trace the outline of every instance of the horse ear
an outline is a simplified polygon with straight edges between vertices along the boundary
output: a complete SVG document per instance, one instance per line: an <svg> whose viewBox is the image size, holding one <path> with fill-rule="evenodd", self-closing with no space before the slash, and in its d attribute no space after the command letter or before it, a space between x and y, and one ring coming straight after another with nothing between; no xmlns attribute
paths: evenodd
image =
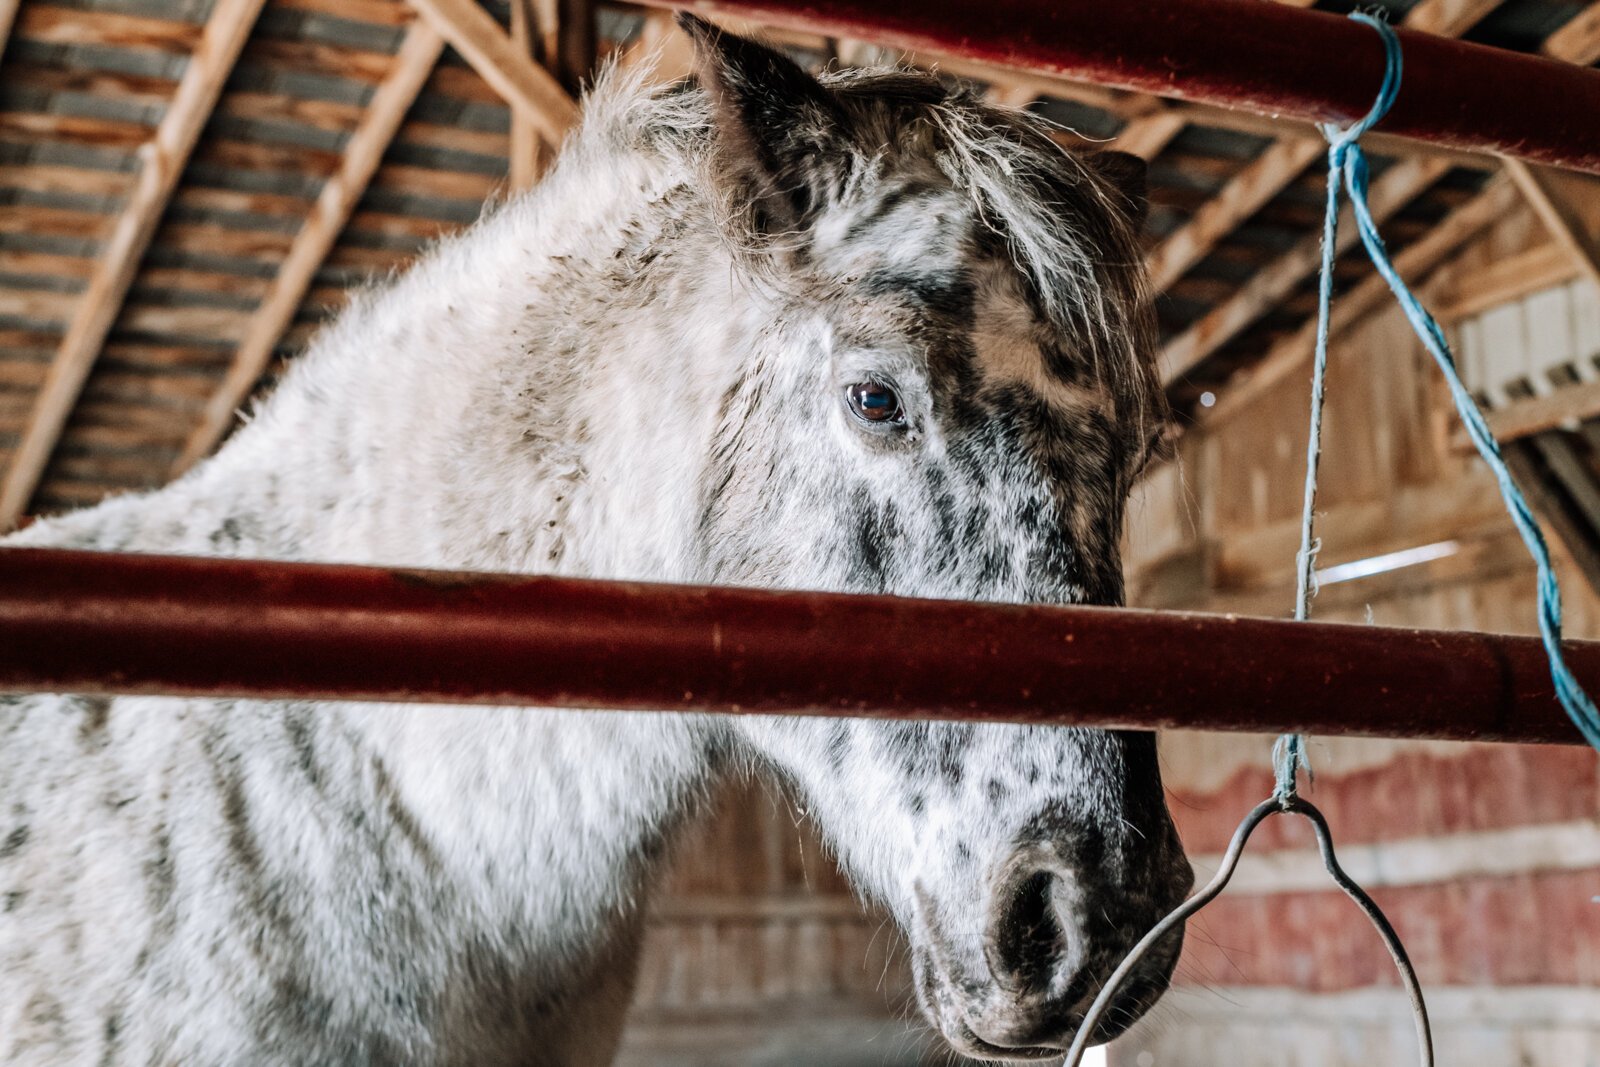
<svg viewBox="0 0 1600 1067"><path fill-rule="evenodd" d="M837 191L842 181L847 119L838 101L825 87L786 56L747 39L732 35L693 15L680 12L677 23L693 40L698 81L710 98L721 161L752 200L764 230L770 233L792 232L806 225Z"/></svg>
<svg viewBox="0 0 1600 1067"><path fill-rule="evenodd" d="M1148 213L1147 182L1148 163L1142 158L1129 153L1108 150L1094 153L1088 156L1087 161L1103 179L1121 194L1126 202L1126 213L1136 229L1142 227Z"/></svg>

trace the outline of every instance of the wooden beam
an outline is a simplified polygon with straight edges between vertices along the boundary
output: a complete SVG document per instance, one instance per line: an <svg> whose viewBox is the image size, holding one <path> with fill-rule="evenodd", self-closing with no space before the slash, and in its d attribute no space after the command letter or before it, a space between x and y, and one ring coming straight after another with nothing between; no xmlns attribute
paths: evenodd
<svg viewBox="0 0 1600 1067"><path fill-rule="evenodd" d="M1169 236L1147 257L1152 288L1156 293L1166 290L1230 234L1292 183L1315 158L1326 153L1325 142L1320 138L1286 139L1271 146L1229 182L1222 191L1199 209L1189 222ZM1502 2L1498 0L1422 0L1407 16L1403 23L1408 27L1450 37L1464 33Z"/></svg>
<svg viewBox="0 0 1600 1067"><path fill-rule="evenodd" d="M0 0L0 58L2 58L12 30L20 4L20 0Z"/></svg>
<svg viewBox="0 0 1600 1067"><path fill-rule="evenodd" d="M1040 94L1033 85L1001 82L996 82L984 93L984 99L988 102L1000 106L1024 109L1038 99Z"/></svg>
<svg viewBox="0 0 1600 1067"><path fill-rule="evenodd" d="M628 68L647 62L653 63L652 77L658 82L669 83L689 76L693 71L694 56L692 46L686 35L678 30L670 12L652 9L645 13L644 24L636 41L618 59L618 65Z"/></svg>
<svg viewBox="0 0 1600 1067"><path fill-rule="evenodd" d="M1502 407L1485 412L1485 417L1493 436L1503 444L1553 430L1568 427L1584 420L1600 416L1600 382L1583 382L1560 387L1542 395L1514 401ZM1462 449L1471 449L1471 444L1463 435L1457 443Z"/></svg>
<svg viewBox="0 0 1600 1067"><path fill-rule="evenodd" d="M1131 120L1116 136L1113 143L1114 148L1140 157L1148 161L1153 159L1187 127L1188 123L1182 111L1172 108L1164 108Z"/></svg>
<svg viewBox="0 0 1600 1067"><path fill-rule="evenodd" d="M1564 248L1578 271L1600 285L1600 226L1596 222L1596 207L1600 207L1600 180L1590 175L1570 174L1543 167L1530 165L1521 160L1506 158L1505 169L1552 237Z"/></svg>
<svg viewBox="0 0 1600 1067"><path fill-rule="evenodd" d="M32 408L32 413L0 486L0 532L15 526L30 501L109 332L113 326L141 262L188 161L261 10L265 0L217 0L164 115L151 138L139 148L140 165L135 184L112 228Z"/></svg>
<svg viewBox="0 0 1600 1067"><path fill-rule="evenodd" d="M1579 514L1575 505L1564 498L1543 475L1538 460L1539 450L1530 442L1518 441L1510 444L1504 451L1504 457L1513 476L1541 517L1555 533L1592 589L1600 593L1600 554L1595 543L1593 526Z"/></svg>
<svg viewBox="0 0 1600 1067"><path fill-rule="evenodd" d="M173 471L174 478L210 452L231 427L236 412L263 375L280 339L290 327L317 270L327 257L378 168L384 154L443 51L444 38L429 21L419 19L408 32L388 77L378 86L362 120L349 139L338 171L327 179L303 226L298 232L269 291L248 322L225 379L206 405L201 421L188 438Z"/></svg>
<svg viewBox="0 0 1600 1067"><path fill-rule="evenodd" d="M1545 54L1582 65L1591 65L1600 59L1600 2L1592 2L1576 16L1547 38L1542 49Z"/></svg>
<svg viewBox="0 0 1600 1067"><path fill-rule="evenodd" d="M1549 233L1564 250L1575 270L1600 286L1600 216L1593 205L1600 205L1600 181L1589 175L1570 174L1507 157L1503 167ZM1587 66L1600 57L1600 3L1594 3L1545 40L1541 50L1550 57Z"/></svg>
<svg viewBox="0 0 1600 1067"><path fill-rule="evenodd" d="M1471 200L1451 212L1427 234L1393 256L1397 271L1414 285L1482 231L1514 209L1518 194L1506 179L1497 179ZM1208 428L1247 408L1261 395L1310 361L1317 326L1314 317L1292 335L1274 345L1265 357L1240 380L1219 391L1217 405L1198 414L1197 421ZM1375 272L1333 304L1330 320L1330 336L1335 336L1393 299L1385 280Z"/></svg>
<svg viewBox="0 0 1600 1067"><path fill-rule="evenodd" d="M1216 307L1162 349L1163 382L1169 386L1193 372L1206 359L1277 305L1318 269L1321 257L1321 227L1250 278L1231 299ZM1449 163L1435 158L1415 158L1395 165L1370 185L1369 202L1375 220L1380 224L1415 198L1449 169ZM1347 208L1341 218L1338 249L1343 252L1359 240Z"/></svg>
<svg viewBox="0 0 1600 1067"><path fill-rule="evenodd" d="M1496 261L1478 270L1463 274L1448 284L1446 293L1432 310L1436 319L1442 323L1453 323L1501 304L1521 299L1535 292L1569 282L1580 274L1566 248L1552 241Z"/></svg>
<svg viewBox="0 0 1600 1067"><path fill-rule="evenodd" d="M1465 33L1502 4L1506 0L1425 0L1408 12L1402 23L1406 28L1443 36L1458 37Z"/></svg>
<svg viewBox="0 0 1600 1067"><path fill-rule="evenodd" d="M514 191L524 191L536 183L544 168L544 155L537 118L523 105L514 101L510 105L512 114L510 131L511 145L509 164L510 187ZM533 0L510 0L511 16L510 20L511 40L518 51L536 61L542 61L543 39Z"/></svg>
<svg viewBox="0 0 1600 1067"><path fill-rule="evenodd" d="M571 96L550 73L531 60L474 0L409 0L425 18L503 98L524 108L529 119L537 124L542 136L552 146L558 146L578 118L578 107Z"/></svg>

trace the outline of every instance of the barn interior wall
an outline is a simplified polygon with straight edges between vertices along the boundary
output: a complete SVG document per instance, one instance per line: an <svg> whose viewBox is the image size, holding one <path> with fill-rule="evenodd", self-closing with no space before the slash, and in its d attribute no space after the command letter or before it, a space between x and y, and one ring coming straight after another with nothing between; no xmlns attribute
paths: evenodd
<svg viewBox="0 0 1600 1067"><path fill-rule="evenodd" d="M671 884L650 910L635 999L617 1067L905 1067L930 1061L929 1031L914 1007L903 941L886 915L860 903L800 809L771 784L751 781L734 784L712 800L717 815L700 828L677 861Z"/></svg>
<svg viewBox="0 0 1600 1067"><path fill-rule="evenodd" d="M1320 738L1310 745L1316 776L1306 795L1326 812L1348 868L1367 883L1406 941L1431 998L1440 1063L1571 1065L1600 1063L1600 908L1591 902L1600 888L1600 790L1594 754L1585 748L1499 746ZM1397 310L1368 318L1336 344L1331 358L1318 525L1322 569L1419 546L1443 546L1439 559L1322 587L1312 611L1318 619L1398 626L1532 633L1535 628L1535 572L1503 511L1492 480L1477 458L1461 449L1442 381ZM1383 948L1354 907L1326 880L1304 825L1276 819L1259 832L1234 887L1193 924L1175 989L1145 1022L1115 1045L1111 1063L1123 1067L1295 1065L1329 1067L1416 1062L1409 1012ZM1130 514L1130 600L1137 605L1288 616L1292 603L1305 444L1308 369L1183 437L1177 459L1145 480ZM1240 816L1271 791L1269 737L1174 733L1163 737L1163 768L1172 809L1201 876L1212 870ZM1495 265L1540 247L1547 239L1530 214L1505 219L1428 284L1430 303L1458 307ZM1570 637L1600 638L1600 599L1557 543Z"/></svg>

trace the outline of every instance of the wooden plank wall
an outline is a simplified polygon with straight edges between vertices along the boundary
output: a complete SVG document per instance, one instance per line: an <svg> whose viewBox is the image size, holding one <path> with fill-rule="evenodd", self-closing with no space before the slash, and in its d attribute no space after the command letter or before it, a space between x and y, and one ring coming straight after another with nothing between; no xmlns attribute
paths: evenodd
<svg viewBox="0 0 1600 1067"><path fill-rule="evenodd" d="M1366 880L1407 941L1431 995L1440 1063L1548 1066L1596 1063L1600 1052L1600 867L1600 780L1595 753L1583 749L1312 739L1313 801L1325 809L1351 872ZM1323 586L1313 612L1318 618L1387 625L1534 632L1534 573L1480 462L1460 448L1440 378L1396 311L1384 311L1351 332L1332 354L1319 523L1324 568L1424 545L1454 545L1435 561ZM1145 1023L1114 1047L1117 1067L1279 1067L1348 1067L1415 1062L1409 1018L1385 953L1358 913L1325 880L1305 830L1287 820L1264 826L1234 888L1193 924L1177 987ZM1128 559L1133 603L1285 616L1290 613L1303 466L1307 383L1294 374L1235 414L1183 439L1178 461L1146 480L1132 510ZM1268 737L1171 733L1163 739L1164 771L1175 817L1201 874L1210 871L1242 813L1271 792ZM1501 223L1428 284L1428 297L1461 320L1483 324L1485 285L1523 300L1499 265L1541 258L1547 237L1529 214L1521 211ZM1600 601L1565 554L1560 559L1570 635L1600 638ZM1596 294L1566 291L1566 307L1586 307ZM1566 325L1542 318L1546 333Z"/></svg>
<svg viewBox="0 0 1600 1067"><path fill-rule="evenodd" d="M618 1067L788 1067L904 1067L928 1061L927 1029L913 1007L904 943L887 916L860 905L804 817L772 786L752 782L731 788L716 802L715 813L680 860L669 891L653 906L635 999Z"/></svg>

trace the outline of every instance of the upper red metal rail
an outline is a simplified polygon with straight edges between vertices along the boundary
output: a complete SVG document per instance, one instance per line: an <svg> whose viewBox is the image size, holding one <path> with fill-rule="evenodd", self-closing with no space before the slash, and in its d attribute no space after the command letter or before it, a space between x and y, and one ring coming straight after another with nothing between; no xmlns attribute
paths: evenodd
<svg viewBox="0 0 1600 1067"><path fill-rule="evenodd" d="M1335 15L1274 3L1242 3L1238 0L694 0L643 0L653 4L742 17L776 27L865 40L912 51L951 55L1096 84L1308 121L1348 123L1368 112L1383 76L1382 46L1374 30ZM1600 174L1600 70L1401 29L1405 69L1401 96L1379 129L1456 149L1499 153Z"/></svg>
<svg viewBox="0 0 1600 1067"><path fill-rule="evenodd" d="M1537 639L1098 608L988 605L892 598L33 549L0 549L0 690L507 704L563 707L866 715L1151 728L1179 728L1529 742L1581 743L1554 698L1543 651ZM1568 659L1584 685L1600 690L1600 642L1571 642Z"/></svg>

